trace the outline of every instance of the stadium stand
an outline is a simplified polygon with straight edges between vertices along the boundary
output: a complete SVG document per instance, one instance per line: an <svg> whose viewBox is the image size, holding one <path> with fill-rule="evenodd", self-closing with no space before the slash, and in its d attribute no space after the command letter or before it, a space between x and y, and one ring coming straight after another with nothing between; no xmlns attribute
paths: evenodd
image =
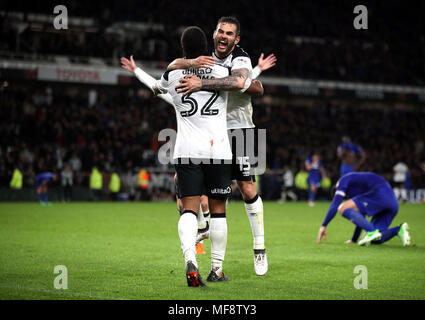
<svg viewBox="0 0 425 320"><path fill-rule="evenodd" d="M90 172L95 165L107 176L118 170L123 183L122 188L132 199L136 199L137 175L141 168L148 168L152 176L150 198L169 198L174 189L168 178L173 167L160 165L156 155L160 145L157 140L158 131L165 128L175 128L174 110L159 99L154 98L148 90L119 68L119 57L133 54L158 77L169 61L181 55L178 42L180 30L196 21L209 35L223 10L206 2L188 1L187 10L177 10L178 2L143 2L143 7L134 5L129 1L112 2L106 8L101 0L83 2L65 1L70 17L68 30L55 30L51 24L53 7L51 2L33 3L14 1L0 7L0 61L0 187L8 187L15 167L22 169L24 187L32 187L35 174L42 171L61 171L65 163L70 163L74 173L74 187L88 187ZM338 163L336 148L342 136L347 134L366 150L367 158L363 170L370 170L391 179L393 165L402 160L411 169L412 189L425 188L425 133L423 124L425 95L425 65L422 60L425 55L424 23L419 8L405 6L402 10L390 2L378 16L373 13L383 9L377 2L366 2L375 32L355 30L352 25L353 14L351 3L332 2L332 6L312 1L270 1L267 7L261 3L253 3L249 10L241 10L242 1L226 2L226 14L237 14L242 24L242 44L250 53L254 63L261 52L275 53L278 58L277 66L269 71L261 79L265 85L265 96L253 100L256 127L267 129L267 163L269 171L261 178L263 199L278 199L280 192L282 166L290 166L295 173L308 155L314 151L320 152L326 169L334 183L338 177ZM398 16L409 17L412 23L400 24L390 32L386 27L387 21ZM42 68L56 66L54 77L41 78ZM201 19L194 19L192 8L202 6L207 14ZM72 79L75 64L80 69L99 71L78 73L78 79ZM109 83L102 78L103 71L118 77ZM325 80L329 82L314 82L310 87L308 80ZM331 22L327 20L330 7L333 14Z"/></svg>

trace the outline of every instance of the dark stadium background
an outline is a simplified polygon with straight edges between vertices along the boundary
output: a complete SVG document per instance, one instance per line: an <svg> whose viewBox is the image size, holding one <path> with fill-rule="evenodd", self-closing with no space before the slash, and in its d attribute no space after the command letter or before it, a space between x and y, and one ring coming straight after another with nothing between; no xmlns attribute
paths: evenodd
<svg viewBox="0 0 425 320"><path fill-rule="evenodd" d="M159 165L156 154L158 147L157 134L162 128L176 128L174 110L120 67L120 57L133 54L137 63L158 79L168 63L181 55L179 39L182 30L188 25L198 25L211 37L218 18L224 15L235 15L242 22L241 45L250 54L254 67L261 53L276 53L278 64L260 76L265 88L265 96L253 99L254 121L257 127L267 129L267 157L268 171L259 179L264 199L275 200L280 196L282 167L289 166L296 174L303 165L305 158L313 152L319 152L332 182L336 182L339 172L336 149L343 135L348 135L366 151L367 158L362 170L375 172L391 180L393 165L402 160L410 169L412 190L425 189L425 29L423 17L424 5L420 2L382 1L208 1L96 1L2 1L0 7L0 200L35 200L34 179L37 172L50 171L60 174L66 164L72 164L74 177L73 200L85 200L93 198L89 188L89 176L94 165L99 168L104 178L102 199L109 199L108 184L111 173L115 171L121 176L121 199L173 199L172 167ZM58 3L68 8L69 25L67 30L54 30L53 25L53 9ZM368 30L356 30L353 26L353 9L358 3L368 7ZM144 168L151 174L151 185L147 194L142 194L137 182L137 173ZM24 176L23 190L10 190L9 183L15 168L19 168ZM52 201L61 199L60 178L50 189ZM328 193L324 191L320 197L329 199Z"/></svg>

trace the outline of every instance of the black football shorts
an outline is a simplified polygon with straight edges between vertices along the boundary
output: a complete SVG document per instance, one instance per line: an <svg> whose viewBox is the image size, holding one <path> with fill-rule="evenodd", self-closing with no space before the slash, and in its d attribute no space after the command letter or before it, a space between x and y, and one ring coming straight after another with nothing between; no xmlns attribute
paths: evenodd
<svg viewBox="0 0 425 320"><path fill-rule="evenodd" d="M196 164L183 162L179 158L176 165L175 163L175 168L177 175L178 184L177 189L177 195L179 199L190 196L199 196L206 194L210 199L225 200L232 194L231 183L231 163L222 163L218 164L212 163L208 164L204 163Z"/></svg>

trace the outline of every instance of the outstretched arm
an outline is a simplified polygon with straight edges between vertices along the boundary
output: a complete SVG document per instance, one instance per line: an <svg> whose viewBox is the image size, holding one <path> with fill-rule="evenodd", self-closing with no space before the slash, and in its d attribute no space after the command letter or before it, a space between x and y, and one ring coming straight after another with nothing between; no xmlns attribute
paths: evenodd
<svg viewBox="0 0 425 320"><path fill-rule="evenodd" d="M274 54L271 54L265 58L264 57L264 53L262 53L259 58L257 66L253 69L252 75L252 79L256 79L261 73L262 72L271 68L274 66L275 66L277 59Z"/></svg>
<svg viewBox="0 0 425 320"><path fill-rule="evenodd" d="M155 79L141 69L136 65L132 55L131 54L130 59L128 59L124 57L121 58L122 68L123 68L135 74L136 77L149 88L153 91L153 93L166 102L172 105L173 105L173 103L171 95L167 93L165 94L159 94L159 93L156 89L156 79Z"/></svg>
<svg viewBox="0 0 425 320"><path fill-rule="evenodd" d="M322 237L325 241L327 236L326 233L326 228L328 224L334 217L338 211L338 208L342 201L344 197L340 194L336 194L329 208L326 216L319 230L317 241L317 243L321 243Z"/></svg>
<svg viewBox="0 0 425 320"><path fill-rule="evenodd" d="M326 227L329 223L335 216L338 211L338 208L344 198L345 197L340 194L335 194L334 198L329 208L326 216L322 224L322 226L324 226Z"/></svg>

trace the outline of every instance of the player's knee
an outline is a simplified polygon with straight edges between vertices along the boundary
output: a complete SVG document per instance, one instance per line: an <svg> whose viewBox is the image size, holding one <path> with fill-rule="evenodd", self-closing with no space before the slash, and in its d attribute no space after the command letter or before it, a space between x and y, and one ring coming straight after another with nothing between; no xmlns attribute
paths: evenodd
<svg viewBox="0 0 425 320"><path fill-rule="evenodd" d="M257 195L256 184L251 180L252 181L247 181L239 182L239 187L242 194L244 200L248 200L253 198Z"/></svg>
<svg viewBox="0 0 425 320"><path fill-rule="evenodd" d="M209 210L208 201L208 197L204 196L202 197L201 198L201 207L203 212L207 212Z"/></svg>
<svg viewBox="0 0 425 320"><path fill-rule="evenodd" d="M338 209L338 213L342 215L343 215L344 211L347 209L345 205L345 203L343 203L339 205Z"/></svg>

